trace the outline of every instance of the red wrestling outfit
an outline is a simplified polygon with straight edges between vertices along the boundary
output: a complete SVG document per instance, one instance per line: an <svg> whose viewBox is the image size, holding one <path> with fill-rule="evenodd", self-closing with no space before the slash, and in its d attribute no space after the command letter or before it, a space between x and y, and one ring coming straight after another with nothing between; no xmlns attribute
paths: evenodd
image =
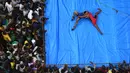
<svg viewBox="0 0 130 73"><path fill-rule="evenodd" d="M96 24L97 19L95 17L94 18L90 12L89 13L89 17L93 25L95 26Z"/></svg>

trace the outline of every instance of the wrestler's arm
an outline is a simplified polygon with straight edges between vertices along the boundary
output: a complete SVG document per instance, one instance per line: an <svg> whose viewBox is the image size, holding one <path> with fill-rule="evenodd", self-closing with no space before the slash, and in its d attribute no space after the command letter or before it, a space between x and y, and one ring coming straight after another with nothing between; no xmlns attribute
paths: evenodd
<svg viewBox="0 0 130 73"><path fill-rule="evenodd" d="M80 18L86 18L88 16L84 15L82 16L77 16Z"/></svg>

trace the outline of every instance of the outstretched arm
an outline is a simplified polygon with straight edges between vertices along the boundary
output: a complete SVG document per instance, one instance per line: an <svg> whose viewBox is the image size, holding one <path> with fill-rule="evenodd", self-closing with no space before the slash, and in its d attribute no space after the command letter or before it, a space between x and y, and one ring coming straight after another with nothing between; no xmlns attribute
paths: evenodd
<svg viewBox="0 0 130 73"><path fill-rule="evenodd" d="M84 16L77 16L80 18L86 18L86 15L82 15Z"/></svg>
<svg viewBox="0 0 130 73"><path fill-rule="evenodd" d="M90 64L92 64L94 69L93 72L96 70L96 64L90 61Z"/></svg>
<svg viewBox="0 0 130 73"><path fill-rule="evenodd" d="M76 21L72 29L72 32L76 27L77 25L79 20L80 20L79 16L76 20Z"/></svg>

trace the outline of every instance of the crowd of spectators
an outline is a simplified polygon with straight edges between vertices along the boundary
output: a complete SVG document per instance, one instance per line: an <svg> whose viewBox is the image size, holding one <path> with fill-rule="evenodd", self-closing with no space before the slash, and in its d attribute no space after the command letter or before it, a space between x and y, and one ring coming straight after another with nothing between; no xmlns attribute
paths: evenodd
<svg viewBox="0 0 130 73"><path fill-rule="evenodd" d="M120 63L116 64L118 63L114 64L108 63L109 64L101 65L97 66L95 63L91 62L90 63L90 64L85 66L81 66L77 65L69 67L66 63L63 67L60 67L59 69L55 67L50 67L49 65L48 70L48 72L46 73L130 73L130 64L126 63L125 59L122 63ZM53 72L56 70L57 70L57 72Z"/></svg>
<svg viewBox="0 0 130 73"><path fill-rule="evenodd" d="M101 66L101 63L100 66L96 66L99 65L92 62L89 63L91 64L85 65L77 65L79 64L75 65L70 65L64 64L63 66L61 65L46 65L43 63L41 63L37 61L35 64L33 64L29 63L29 66L24 66L22 63L20 66L20 72L17 70L17 66L14 67L16 67L15 69L11 69L11 71L9 72L5 72L7 73L130 73L130 64L129 64L124 61L122 63L114 64L110 64L112 63L106 64ZM6 73L4 72L0 72L1 73ZM24 67L24 71L23 69Z"/></svg>
<svg viewBox="0 0 130 73"><path fill-rule="evenodd" d="M43 48L45 47L44 42L44 36L43 36L46 31L45 29L44 31L44 25L47 19L47 18L44 17L45 1L46 0L0 0L0 70L1 68L0 73L6 73L4 72L11 73L35 73L33 72L37 71L37 65L39 68L39 64L40 66L45 62L44 59L44 52L45 52ZM40 73L42 72L38 72L36 73Z"/></svg>
<svg viewBox="0 0 130 73"><path fill-rule="evenodd" d="M38 73L42 72L40 73L130 73L130 64L126 63L126 61L124 61L121 63L111 64L111 63L100 66L98 66L94 63L92 62L91 61L89 65L84 66L78 65L78 64L74 66L73 64L73 66L71 65L64 64L62 67L57 65L58 66L54 65L43 65L41 68L40 66L41 70L39 68Z"/></svg>

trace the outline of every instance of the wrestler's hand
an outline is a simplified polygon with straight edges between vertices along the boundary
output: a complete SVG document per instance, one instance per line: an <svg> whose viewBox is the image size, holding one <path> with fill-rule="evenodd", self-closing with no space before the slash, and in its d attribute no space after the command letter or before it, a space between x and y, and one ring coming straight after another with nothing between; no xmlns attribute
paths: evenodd
<svg viewBox="0 0 130 73"><path fill-rule="evenodd" d="M74 29L75 28L70 29L73 31Z"/></svg>
<svg viewBox="0 0 130 73"><path fill-rule="evenodd" d="M76 27L75 25L71 30L73 31Z"/></svg>
<svg viewBox="0 0 130 73"><path fill-rule="evenodd" d="M75 28L70 29L73 31Z"/></svg>

